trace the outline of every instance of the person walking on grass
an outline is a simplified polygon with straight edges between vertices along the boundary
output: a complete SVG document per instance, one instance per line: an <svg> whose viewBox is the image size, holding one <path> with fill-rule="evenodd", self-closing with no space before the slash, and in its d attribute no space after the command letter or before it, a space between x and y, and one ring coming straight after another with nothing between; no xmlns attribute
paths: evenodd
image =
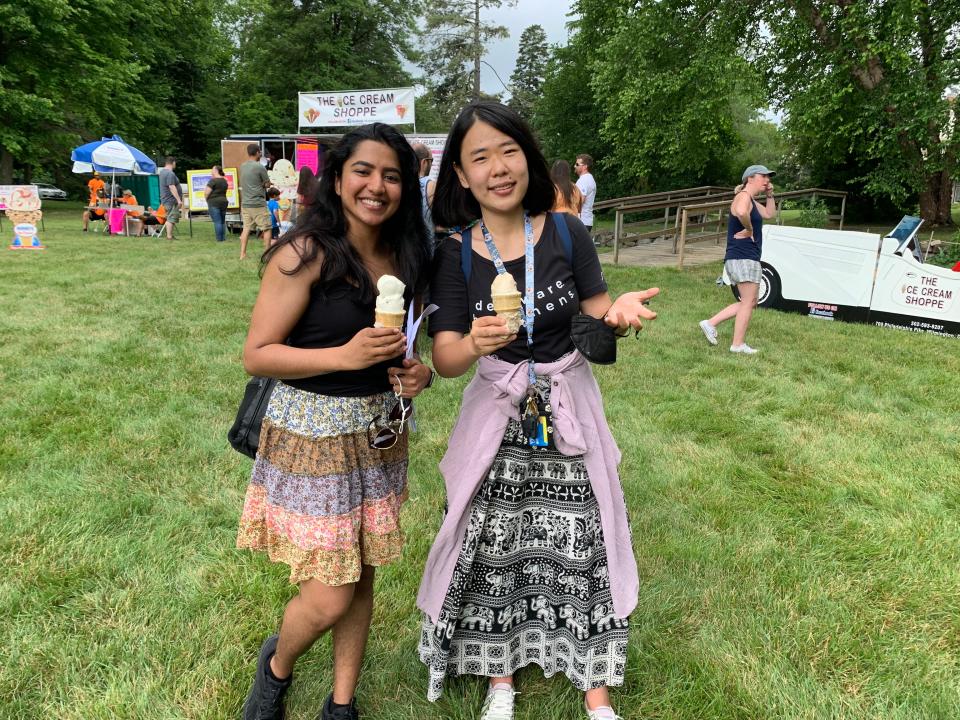
<svg viewBox="0 0 960 720"><path fill-rule="evenodd" d="M641 304L659 291L627 292L611 300L594 245L581 222L572 215L548 212L556 197L546 162L528 126L513 110L495 102L476 102L463 109L448 136L433 205L434 218L440 226L465 228L440 243L434 262L430 299L439 306L430 321L435 368L444 377L459 377L478 367L463 396L461 411L440 468L445 480L448 510L428 558L417 601L424 614L419 654L429 671L428 700L441 696L445 677L468 674L488 679L481 720L512 720L514 703L514 673L533 662L548 676L562 672L585 697L587 718L615 720L607 686L623 684L627 656L628 616L636 606L639 584L622 489L617 471L620 454L605 420L599 389L588 363L571 342L571 319L581 311L623 332L656 315ZM491 286L501 280L522 290L528 310L518 333L493 311Z"/></svg>
<svg viewBox="0 0 960 720"><path fill-rule="evenodd" d="M271 223L269 213L267 209L266 190L271 184L267 170L260 161L262 153L259 144L251 143L247 145L247 159L239 169L241 194L240 198L241 214L243 226L240 238L240 260L246 259L249 233L254 232L261 236L265 250L270 247L271 235Z"/></svg>
<svg viewBox="0 0 960 720"><path fill-rule="evenodd" d="M159 171L160 201L165 210L166 216L164 227L168 240L172 241L175 227L180 219L183 200L179 181L175 173L176 161L172 156L166 156L163 168Z"/></svg>
<svg viewBox="0 0 960 720"><path fill-rule="evenodd" d="M380 123L352 130L330 151L314 204L301 214L295 227L267 249L262 260L262 279L243 353L244 367L250 374L280 378L269 401L239 527L237 546L267 552L271 561L285 563L300 591L285 607L279 633L269 636L261 648L252 686L243 708L243 720L281 720L284 716L284 697L292 682L295 663L329 629L333 637L333 688L318 716L320 720L357 720L360 716L354 697L371 622L375 568L398 560L404 543L399 523L400 507L407 498L407 435L405 425L411 399L429 385L434 373L417 359L403 359L407 339L398 328L374 328L375 297L380 276L393 275L405 284L404 304L413 303L425 286L429 261L414 154L402 133Z"/></svg>
<svg viewBox="0 0 960 720"><path fill-rule="evenodd" d="M710 345L718 345L717 327L724 321L735 318L731 352L752 355L759 351L745 343L748 325L757 302L759 285L762 278L761 260L763 219L772 219L776 213L776 204L770 179L776 173L761 165L751 165L742 174L742 184L735 187L735 197L730 207L724 268L732 284L737 286L739 301L731 304L721 310L711 318L700 322L700 327ZM761 205L755 198L761 194L766 194L765 204Z"/></svg>

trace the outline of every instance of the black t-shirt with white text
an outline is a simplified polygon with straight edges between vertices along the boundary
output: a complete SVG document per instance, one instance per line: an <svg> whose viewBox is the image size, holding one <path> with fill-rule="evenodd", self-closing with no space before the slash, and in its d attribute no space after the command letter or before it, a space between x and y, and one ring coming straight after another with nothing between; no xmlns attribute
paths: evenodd
<svg viewBox="0 0 960 720"><path fill-rule="evenodd" d="M581 300L606 292L607 287L593 242L582 223L572 215L562 214L569 228L572 242L572 265L556 228L553 214L547 214L541 236L534 248L534 361L539 362L553 362L574 349L570 336L571 319L578 313ZM449 236L441 242L436 252L429 300L440 308L430 316L429 333L432 337L439 331L454 331L468 334L474 317L494 315L491 296L491 285L498 272L493 262L473 251L468 288L461 265L461 242ZM516 363L529 359L525 326L521 326L516 340L496 353L497 357L505 362ZM503 263L516 281L518 290L525 296L525 262L523 256ZM476 224L471 230L479 238L480 228Z"/></svg>

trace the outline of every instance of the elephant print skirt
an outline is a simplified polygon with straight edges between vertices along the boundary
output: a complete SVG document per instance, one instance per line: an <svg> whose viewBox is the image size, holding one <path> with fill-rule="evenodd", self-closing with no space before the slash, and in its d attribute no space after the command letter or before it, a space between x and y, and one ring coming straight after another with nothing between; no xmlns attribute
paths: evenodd
<svg viewBox="0 0 960 720"><path fill-rule="evenodd" d="M524 444L519 423L511 420L489 473L472 503L467 533L436 625L424 618L419 652L430 673L428 700L440 698L445 677L468 674L490 677L508 676L530 663L539 665L547 678L561 671L580 690L623 684L628 640L628 621L614 618L599 511L581 456L565 456L549 449L532 448Z"/></svg>

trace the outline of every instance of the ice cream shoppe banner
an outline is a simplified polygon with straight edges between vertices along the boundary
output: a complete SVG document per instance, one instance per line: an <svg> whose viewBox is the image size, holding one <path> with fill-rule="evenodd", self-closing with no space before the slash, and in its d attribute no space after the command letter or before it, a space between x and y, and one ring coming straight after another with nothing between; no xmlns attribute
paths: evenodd
<svg viewBox="0 0 960 720"><path fill-rule="evenodd" d="M362 125L374 122L380 122L393 125L415 124L414 88L397 88L393 89L365 90L341 92L299 92L299 128L333 127Z"/></svg>
<svg viewBox="0 0 960 720"><path fill-rule="evenodd" d="M212 176L210 170L188 170L187 175L187 182L189 193L188 206L191 211L208 210L204 189ZM223 172L228 185L227 195L228 203L228 208L238 208L239 204L237 192L237 170L233 168L224 168Z"/></svg>

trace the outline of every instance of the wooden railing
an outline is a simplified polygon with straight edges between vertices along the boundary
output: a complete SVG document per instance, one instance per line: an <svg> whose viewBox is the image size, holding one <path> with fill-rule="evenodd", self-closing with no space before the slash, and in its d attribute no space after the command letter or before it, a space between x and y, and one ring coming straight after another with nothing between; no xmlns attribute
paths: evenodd
<svg viewBox="0 0 960 720"><path fill-rule="evenodd" d="M678 207L679 231L674 240L674 253L678 255L678 269L682 269L686 244L690 242L700 242L713 239L719 244L721 238L726 239L726 231L721 224L724 215L729 213L730 198L718 201L684 204ZM808 188L776 194L776 223L780 225L783 201L806 197L829 197L841 199L841 206L839 215L828 215L828 219L839 221L839 229L843 229L847 192L820 188ZM700 234L692 238L688 238L688 232L708 224L714 225L712 220L707 223L690 223L691 216L708 216L713 210L718 210L717 229L715 233Z"/></svg>
<svg viewBox="0 0 960 720"><path fill-rule="evenodd" d="M650 194L605 200L594 205L595 210L614 210L613 249L613 263L618 265L620 247L625 236L624 227L626 215L664 211L662 227L630 233L631 239L638 240L672 237L673 253L681 255L679 264L682 268L682 247L689 242L699 242L712 239L718 242L726 237L726 230L723 221L734 193L732 188L719 186L702 186ZM838 221L842 230L845 212L846 192L819 188L809 188L777 194L777 224L781 221L782 201L804 197L832 197L841 199L840 215L829 215L829 219ZM704 230L712 227L714 232L700 233L691 237L691 231ZM710 216L719 209L716 218Z"/></svg>

